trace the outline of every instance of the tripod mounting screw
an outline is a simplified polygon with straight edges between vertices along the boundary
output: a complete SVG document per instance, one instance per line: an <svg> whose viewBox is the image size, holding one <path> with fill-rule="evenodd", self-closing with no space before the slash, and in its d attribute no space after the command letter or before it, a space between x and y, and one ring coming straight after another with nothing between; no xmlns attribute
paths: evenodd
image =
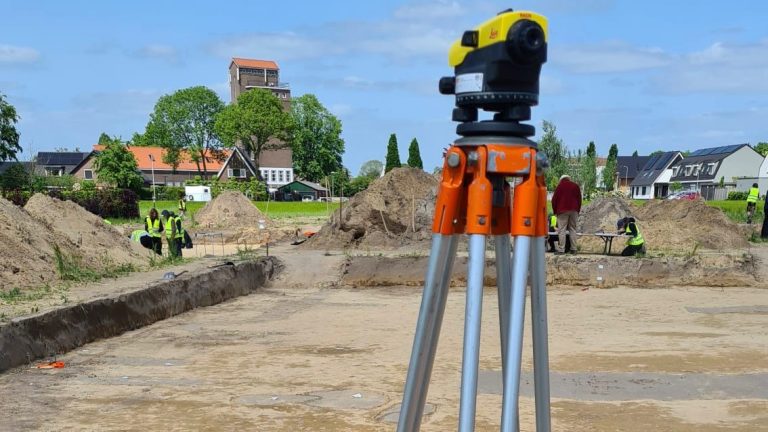
<svg viewBox="0 0 768 432"><path fill-rule="evenodd" d="M481 225L485 225L486 223L486 218L485 216L482 216L478 217L478 224Z"/></svg>
<svg viewBox="0 0 768 432"><path fill-rule="evenodd" d="M446 158L447 163L449 167L454 168L458 167L460 163L460 158L458 154L454 153L449 153Z"/></svg>

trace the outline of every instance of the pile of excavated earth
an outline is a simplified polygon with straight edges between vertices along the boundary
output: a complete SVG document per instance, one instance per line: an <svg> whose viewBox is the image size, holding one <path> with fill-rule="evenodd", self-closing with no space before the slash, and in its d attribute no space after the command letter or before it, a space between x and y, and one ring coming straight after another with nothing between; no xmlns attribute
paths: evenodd
<svg viewBox="0 0 768 432"><path fill-rule="evenodd" d="M746 248L749 244L747 239L748 233L744 228L729 219L721 210L708 206L703 200L652 200L642 205L635 205L622 198L609 197L596 199L583 208L579 218L579 231L585 234L599 232L615 232L618 219L625 216L632 216L637 220L649 250L664 252L681 252L688 253L700 249L725 250Z"/></svg>
<svg viewBox="0 0 768 432"><path fill-rule="evenodd" d="M261 222L266 226L271 225L271 221L244 195L237 191L225 191L209 202L195 214L196 232L220 232L224 237L224 241L231 243L239 243L256 244L268 240L267 233L262 233L259 227Z"/></svg>
<svg viewBox="0 0 768 432"><path fill-rule="evenodd" d="M339 249L350 248L385 248L398 247L431 239L431 227L438 181L435 177L417 168L396 168L372 183L368 189L355 195L342 209L335 212L330 221L323 226L318 233L306 242L307 247Z"/></svg>
<svg viewBox="0 0 768 432"><path fill-rule="evenodd" d="M0 290L6 291L16 288L36 288L48 283L54 283L59 279L56 248L59 252L59 257L81 267L96 271L102 271L112 267L128 264L139 267L148 263L148 251L131 241L118 230L73 202L57 200L42 194L35 194L23 209L0 197Z"/></svg>

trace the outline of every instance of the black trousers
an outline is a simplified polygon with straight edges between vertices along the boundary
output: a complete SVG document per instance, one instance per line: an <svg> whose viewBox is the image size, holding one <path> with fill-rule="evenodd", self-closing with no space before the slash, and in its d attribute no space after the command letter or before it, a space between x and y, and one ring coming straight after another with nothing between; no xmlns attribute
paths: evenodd
<svg viewBox="0 0 768 432"><path fill-rule="evenodd" d="M160 237L152 237L152 250L158 255L162 255L162 238Z"/></svg>
<svg viewBox="0 0 768 432"><path fill-rule="evenodd" d="M559 240L559 238L557 234L551 234L548 236L549 250L550 252L554 252L556 249L555 245ZM565 252L570 252L571 248L570 235L566 236Z"/></svg>
<svg viewBox="0 0 768 432"><path fill-rule="evenodd" d="M644 245L642 244L640 245L629 245L622 251L621 256L635 256L638 252L642 251Z"/></svg>
<svg viewBox="0 0 768 432"><path fill-rule="evenodd" d="M761 238L766 239L768 239L768 215L765 215L764 218L761 231Z"/></svg>

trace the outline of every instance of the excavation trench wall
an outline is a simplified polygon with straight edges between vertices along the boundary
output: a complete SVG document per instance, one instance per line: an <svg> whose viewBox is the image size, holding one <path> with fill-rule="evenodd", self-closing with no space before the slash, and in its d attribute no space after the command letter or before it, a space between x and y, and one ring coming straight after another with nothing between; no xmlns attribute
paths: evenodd
<svg viewBox="0 0 768 432"><path fill-rule="evenodd" d="M547 256L547 284L556 287L589 287L610 288L620 286L643 288L662 288L675 286L724 287L768 287L767 282L758 278L755 258L749 254L719 254L687 257L642 258L607 256ZM365 287L380 286L423 286L428 257L353 256L349 258L345 266L342 283L349 286ZM467 257L456 257L453 270L452 286L466 286ZM496 271L494 262L487 259L484 282L486 286L496 286Z"/></svg>
<svg viewBox="0 0 768 432"><path fill-rule="evenodd" d="M63 353L98 339L116 336L124 332L145 326L199 307L214 305L233 298L253 293L275 275L279 268L279 263L273 256L253 261L223 265L201 272L165 281L134 291L104 298L99 298L31 316L15 319L0 328L0 372L25 364L34 360Z"/></svg>

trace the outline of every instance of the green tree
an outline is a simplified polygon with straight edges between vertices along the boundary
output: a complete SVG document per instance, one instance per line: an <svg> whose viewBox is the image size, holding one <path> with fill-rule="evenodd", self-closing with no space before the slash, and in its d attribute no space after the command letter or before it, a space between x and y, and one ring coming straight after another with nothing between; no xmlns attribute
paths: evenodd
<svg viewBox="0 0 768 432"><path fill-rule="evenodd" d="M248 155L252 157L258 171L258 159L262 150L286 147L284 140L288 138L292 127L292 121L290 113L284 112L280 101L271 91L264 89L253 89L241 94L238 98L237 103L227 106L216 118L214 129L223 142L225 146L230 147L240 143Z"/></svg>
<svg viewBox="0 0 768 432"><path fill-rule="evenodd" d="M613 191L615 187L617 168L618 148L617 144L613 143L610 148L605 167L602 173L602 178L603 184L607 191Z"/></svg>
<svg viewBox="0 0 768 432"><path fill-rule="evenodd" d="M764 157L768 156L768 142L760 142L753 148Z"/></svg>
<svg viewBox="0 0 768 432"><path fill-rule="evenodd" d="M638 152L639 151L635 150L632 155L632 157L638 157Z"/></svg>
<svg viewBox="0 0 768 432"><path fill-rule="evenodd" d="M29 173L22 163L13 163L0 177L0 188L5 191L20 190L28 188L30 185L31 178Z"/></svg>
<svg viewBox="0 0 768 432"><path fill-rule="evenodd" d="M143 183L143 179L138 170L137 166L137 162L134 156L126 147L119 138L115 137L105 144L105 148L95 156L94 167L96 173L99 181L120 188L139 189Z"/></svg>
<svg viewBox="0 0 768 432"><path fill-rule="evenodd" d="M99 135L98 141L98 145L106 145L112 142L112 139L107 133L103 132Z"/></svg>
<svg viewBox="0 0 768 432"><path fill-rule="evenodd" d="M0 161L17 160L17 153L22 152L22 148L19 144L19 140L20 136L15 126L19 119L14 106L7 102L4 95L0 92Z"/></svg>
<svg viewBox="0 0 768 432"><path fill-rule="evenodd" d="M344 152L344 141L341 137L342 129L341 121L323 106L314 94L306 94L298 98L292 100L291 111L293 127L291 141L293 156L293 165L297 175L309 181L317 182L330 172L341 171L342 167L342 156Z"/></svg>
<svg viewBox="0 0 768 432"><path fill-rule="evenodd" d="M176 91L169 95L162 96L155 105L154 111L150 116L145 135L157 144L165 148L164 161L176 168L181 161L182 150L188 151L190 159L196 163L197 170L203 177L207 177L207 166L206 157L211 158L221 146L220 140L214 130L216 116L224 109L224 104L214 91L203 86L196 86Z"/></svg>
<svg viewBox="0 0 768 432"><path fill-rule="evenodd" d="M152 144L149 139L149 137L145 134L134 132L131 138L126 144L130 146L143 147L151 146Z"/></svg>
<svg viewBox="0 0 768 432"><path fill-rule="evenodd" d="M351 180L349 184L349 193L345 188L345 195L350 197L368 188L368 187L375 179L375 177L365 176L360 175Z"/></svg>
<svg viewBox="0 0 768 432"><path fill-rule="evenodd" d="M677 192L683 189L683 186L681 182L677 181L676 182L672 182L669 187L670 191L673 192Z"/></svg>
<svg viewBox="0 0 768 432"><path fill-rule="evenodd" d="M359 177L377 178L381 176L384 165L381 161L377 160L370 160L362 164L359 174Z"/></svg>
<svg viewBox="0 0 768 432"><path fill-rule="evenodd" d="M580 161L579 175L583 192L584 199L590 199L597 186L597 171L596 167L597 157L595 144L591 141L588 145L586 152Z"/></svg>
<svg viewBox="0 0 768 432"><path fill-rule="evenodd" d="M398 145L395 133L391 134L388 142L387 151L385 162L385 172L388 172L395 168L401 167Z"/></svg>
<svg viewBox="0 0 768 432"><path fill-rule="evenodd" d="M652 152L649 156L651 157L661 155L665 152L661 150L659 150Z"/></svg>
<svg viewBox="0 0 768 432"><path fill-rule="evenodd" d="M413 138L409 146L409 154L407 162L408 166L416 168L423 169L423 163L420 154L419 145L417 139Z"/></svg>
<svg viewBox="0 0 768 432"><path fill-rule="evenodd" d="M552 123L545 120L542 126L543 134L538 146L539 151L543 152L549 161L549 169L546 170L545 176L548 189L552 190L556 187L560 177L568 172L568 165L567 150L562 141L556 134L556 126Z"/></svg>

